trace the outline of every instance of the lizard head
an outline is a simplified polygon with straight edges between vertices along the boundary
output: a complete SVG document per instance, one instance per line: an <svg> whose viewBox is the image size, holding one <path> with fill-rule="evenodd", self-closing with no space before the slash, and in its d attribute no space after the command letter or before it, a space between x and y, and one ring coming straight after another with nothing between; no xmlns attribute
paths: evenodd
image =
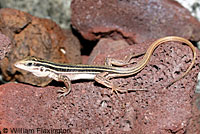
<svg viewBox="0 0 200 134"><path fill-rule="evenodd" d="M45 66L43 64L42 59L41 59L31 56L32 57L28 57L22 60L18 61L14 64L14 66L20 69L30 72L39 77L43 77L48 76L49 73L46 70Z"/></svg>

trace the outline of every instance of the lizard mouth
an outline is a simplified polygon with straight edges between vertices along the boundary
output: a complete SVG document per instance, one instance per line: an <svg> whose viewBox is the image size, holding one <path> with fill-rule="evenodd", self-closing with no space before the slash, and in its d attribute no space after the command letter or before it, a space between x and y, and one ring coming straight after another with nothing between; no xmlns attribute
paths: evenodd
<svg viewBox="0 0 200 134"><path fill-rule="evenodd" d="M20 68L22 66L20 65L24 65L18 62L17 61L14 65L15 67Z"/></svg>

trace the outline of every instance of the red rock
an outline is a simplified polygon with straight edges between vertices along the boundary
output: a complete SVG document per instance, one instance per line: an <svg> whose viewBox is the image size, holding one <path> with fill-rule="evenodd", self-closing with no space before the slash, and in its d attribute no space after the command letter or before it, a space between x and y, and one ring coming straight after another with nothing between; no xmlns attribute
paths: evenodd
<svg viewBox="0 0 200 134"><path fill-rule="evenodd" d="M199 120L200 118L200 94L198 93L197 93L193 96L192 109L192 118L191 118L187 128L187 133L190 134L199 134L200 130Z"/></svg>
<svg viewBox="0 0 200 134"><path fill-rule="evenodd" d="M83 55L82 58L82 64L87 64L89 56Z"/></svg>
<svg viewBox="0 0 200 134"><path fill-rule="evenodd" d="M11 43L9 38L3 34L0 33L0 60L4 58L6 53L8 53L10 51L10 47Z"/></svg>
<svg viewBox="0 0 200 134"><path fill-rule="evenodd" d="M17 69L13 66L15 62L24 58L28 56L34 56L42 58L50 61L62 63L81 63L80 48L80 44L77 38L68 30L64 30L60 28L57 24L50 20L35 17L27 13L18 10L12 9L6 9L0 9L0 30L11 39L12 48L9 54L1 62L1 68L4 79L8 81L15 80L22 82L43 86L48 84L52 80L48 78L38 78L34 76L28 72Z"/></svg>
<svg viewBox="0 0 200 134"><path fill-rule="evenodd" d="M42 128L65 128L68 132L77 133L150 133L163 133L161 134L175 133L186 134L188 129L190 133L199 132L199 123L190 120L195 119L193 114L195 111L192 107L197 74L199 71L199 63L197 62L188 75L168 88L165 88L165 85L185 71L189 65L192 54L188 46L183 45L176 43L166 43L158 47L153 54L149 63L142 71L135 75L128 77L116 78L111 81L120 85L125 89L135 88L139 89L144 88L149 91L142 91L132 92L125 94L119 94L119 96L110 93L111 90L101 85L94 82L82 81L72 84L72 92L67 96L58 100L56 91L60 88L51 86L43 88L20 84L9 83L0 86L0 107L1 111L0 126L16 127L33 128L41 127ZM136 53L143 51L145 51L150 42L137 45L133 45L116 51L109 55L112 57L121 59L126 55L130 54L134 51ZM107 54L102 54L94 59L95 64L103 64ZM197 61L200 60L199 51Z"/></svg>
<svg viewBox="0 0 200 134"><path fill-rule="evenodd" d="M157 48L151 58L149 63L142 71L131 78L131 76L122 82L125 86L125 89L148 89L148 92L139 97L135 97L135 102L141 101L145 104L140 105L144 111L140 111L137 118L143 119L134 124L134 129L138 129L135 133L139 132L144 133L166 133L170 132L183 133L187 132L189 129L189 133L200 133L199 128L200 127L196 120L199 118L200 110L194 109L196 108L191 109L192 105L196 102L196 99L193 99L196 82L197 75L199 68L197 67L199 63L197 62L194 69L184 78L177 82L167 89L165 89L165 85L177 78L177 74L181 74L183 70L186 70L189 65L185 65L192 57L192 53L188 46L184 46L176 43L166 43ZM103 64L105 60L108 56L117 59L122 59L127 55L134 53L138 53L145 52L150 43L145 43L138 45L130 46L112 53L101 54L95 57L93 64ZM115 78L116 83L121 83L121 79L118 82ZM139 126L144 123L146 126ZM200 58L198 53L198 57L196 61ZM100 49L99 52L105 49ZM125 99L124 102L128 102ZM147 108L146 110L143 109ZM186 124L191 123L188 125Z"/></svg>
<svg viewBox="0 0 200 134"><path fill-rule="evenodd" d="M49 120L51 116L48 114L53 106L53 104L51 104L55 101L50 101L49 99L53 99L57 98L53 94L55 87L49 87L43 88L35 87L28 85L22 84L8 83L10 84L5 84L0 86L0 105L1 113L0 126L7 127L30 128L36 124L40 127L40 125L44 125L45 120Z"/></svg>
<svg viewBox="0 0 200 134"><path fill-rule="evenodd" d="M184 8L179 4L171 0L163 0L151 1L143 0L127 1L105 0L73 0L71 4L72 12L72 19L71 17L73 27L86 39L92 40L96 40L105 37L110 37L116 39L120 39L124 38L131 43L140 43L148 40L155 39L166 36L170 35L174 35L184 37L196 41L200 41L200 24L197 19L196 19L190 15L189 11Z"/></svg>
<svg viewBox="0 0 200 134"><path fill-rule="evenodd" d="M100 39L100 40L94 48L90 55L89 59L88 60L88 64L92 64L93 61L96 57L97 56L104 54L107 54L112 53L116 51L124 48L129 46L128 43L123 40L119 40L105 39L104 38Z"/></svg>

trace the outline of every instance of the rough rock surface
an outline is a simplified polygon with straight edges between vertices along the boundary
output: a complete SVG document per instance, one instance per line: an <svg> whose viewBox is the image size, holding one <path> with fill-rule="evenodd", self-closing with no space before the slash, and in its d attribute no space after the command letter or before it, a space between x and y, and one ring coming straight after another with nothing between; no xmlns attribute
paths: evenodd
<svg viewBox="0 0 200 134"><path fill-rule="evenodd" d="M40 78L34 77L29 73L15 68L14 65L15 62L24 58L28 56L34 56L38 57L55 62L66 63L70 62L71 63L81 63L80 50L80 43L70 31L65 31L60 28L57 24L50 20L38 18L24 12L13 9L0 9L0 31L6 35L11 39L12 47L10 52L7 57L2 60L1 64L1 68L4 79L8 80L16 80L22 82L43 86L48 84L52 80L45 78Z"/></svg>
<svg viewBox="0 0 200 134"><path fill-rule="evenodd" d="M99 40L98 45L95 46L92 51L89 57L87 65L88 64L92 64L93 60L97 57L96 56L103 54L113 53L114 52L121 49L129 46L129 44L123 40L113 40L108 38L106 39L107 38L103 38Z"/></svg>
<svg viewBox="0 0 200 134"><path fill-rule="evenodd" d="M10 39L3 34L0 33L0 60L4 58L6 53L8 53L10 51L10 47L11 43Z"/></svg>
<svg viewBox="0 0 200 134"><path fill-rule="evenodd" d="M56 90L60 89L57 87L49 86L45 88L35 87L27 85L10 83L6 84L0 86L0 107L1 111L0 126L8 127L41 128L62 128L69 132L76 133L133 133L138 134L157 133L168 134L177 133L181 134L186 133L189 126L193 126L195 128L188 132L192 133L200 127L198 122L192 121L194 113L192 106L197 74L200 67L198 61L188 75L168 88L164 88L168 83L186 70L190 63L192 56L191 51L189 47L178 43L170 42L162 45L157 48L152 56L150 61L146 67L142 71L135 75L130 77L116 78L112 80L123 88L135 89L146 89L149 91L144 91L130 92L126 94L119 94L119 96L110 93L111 90L95 82L81 81L72 85L72 92L67 96L58 100ZM135 53L145 51L150 42L137 45L133 45L114 52L112 54L102 54L96 57L93 63L98 64L103 64L104 58L108 55L111 57L122 59L125 55L132 54L133 49ZM197 61L200 60L199 51Z"/></svg>
<svg viewBox="0 0 200 134"><path fill-rule="evenodd" d="M187 130L187 134L199 134L200 132L200 122L199 124L200 116L200 94L198 93L197 93L193 96L192 111L192 118L191 118L187 128L188 128Z"/></svg>
<svg viewBox="0 0 200 134"><path fill-rule="evenodd" d="M131 43L140 43L146 41L150 39L155 39L166 36L170 35L174 35L184 37L196 41L200 41L200 23L195 18L190 15L189 11L184 8L179 4L171 0L159 0L155 1L139 0L130 1L124 0L78 0L73 0L71 4L72 10L72 24L74 28L78 30L85 39L94 40L99 39L103 37L122 38L126 39Z"/></svg>

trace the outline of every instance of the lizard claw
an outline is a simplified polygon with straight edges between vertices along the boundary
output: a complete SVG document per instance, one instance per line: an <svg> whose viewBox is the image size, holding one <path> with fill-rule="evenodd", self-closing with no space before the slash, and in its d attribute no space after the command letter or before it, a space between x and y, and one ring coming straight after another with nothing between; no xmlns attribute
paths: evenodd
<svg viewBox="0 0 200 134"><path fill-rule="evenodd" d="M122 90L118 88L120 87L117 87L113 86L111 92L111 93L115 92L118 96L120 91L122 93L129 91L127 90Z"/></svg>
<svg viewBox="0 0 200 134"><path fill-rule="evenodd" d="M69 94L71 90L66 88L67 87L63 87L59 90L57 90L57 93L62 93L57 97L59 98L63 97Z"/></svg>
<svg viewBox="0 0 200 134"><path fill-rule="evenodd" d="M119 95L118 90L119 89L112 88L111 93L112 95L114 91L117 95Z"/></svg>

